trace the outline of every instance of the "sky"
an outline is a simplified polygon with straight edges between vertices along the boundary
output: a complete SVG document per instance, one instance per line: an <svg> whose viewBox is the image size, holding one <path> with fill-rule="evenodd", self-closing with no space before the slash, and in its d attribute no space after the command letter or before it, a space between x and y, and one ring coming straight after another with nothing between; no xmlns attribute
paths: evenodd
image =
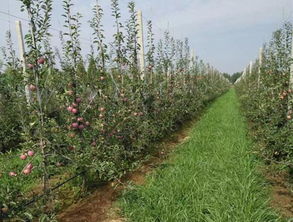
<svg viewBox="0 0 293 222"><path fill-rule="evenodd" d="M270 40L273 31L281 27L285 21L293 21L293 0L135 0L136 7L143 12L144 24L148 20L152 20L154 24L155 39L161 38L165 30L169 30L174 37L180 39L189 38L191 48L195 50L195 54L221 71L232 74L239 71L242 71L249 62L257 58L258 52L262 44ZM16 49L17 47L15 28L15 20L19 20L11 15L27 19L26 13L20 11L20 0L0 0L0 25L1 29L0 38L0 47L5 45L5 31L11 30ZM87 21L92 17L91 9L97 0L72 0L74 4L74 11L79 12L83 15L82 21L82 32L81 36L82 48L84 54L88 53L92 35L92 31ZM107 40L112 42L112 36L114 32L113 22L110 9L110 0L98 0L104 10L104 14L103 23ZM62 12L63 14L62 0L54 0L53 11L52 28L59 30L64 30ZM121 11L122 15L122 21L127 20L128 16L127 6L128 0L120 0ZM59 35L57 30L51 30L52 38L52 44L57 47L60 47ZM24 32L27 32L27 22L22 20Z"/></svg>

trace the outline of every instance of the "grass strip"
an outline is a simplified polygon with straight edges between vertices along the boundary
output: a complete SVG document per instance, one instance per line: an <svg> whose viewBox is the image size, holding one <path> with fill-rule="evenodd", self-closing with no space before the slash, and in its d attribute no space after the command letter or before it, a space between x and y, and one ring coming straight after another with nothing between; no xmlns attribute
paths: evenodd
<svg viewBox="0 0 293 222"><path fill-rule="evenodd" d="M119 202L125 217L134 222L203 222L213 221L218 222L272 222L283 221L269 206L265 181L257 170L258 166L262 164L251 152L253 142L247 137L248 130L245 120L239 110L239 106L234 89L233 89L215 101L204 116L194 127L190 135L190 139L179 147L169 160L147 178L145 186L130 186Z"/></svg>

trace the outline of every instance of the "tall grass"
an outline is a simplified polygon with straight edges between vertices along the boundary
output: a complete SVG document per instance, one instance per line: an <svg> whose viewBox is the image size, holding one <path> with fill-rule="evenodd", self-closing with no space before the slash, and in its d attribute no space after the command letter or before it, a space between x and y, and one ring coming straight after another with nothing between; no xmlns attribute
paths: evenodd
<svg viewBox="0 0 293 222"><path fill-rule="evenodd" d="M185 221L192 222L210 221L223 222L255 222L282 221L268 206L268 199L264 181L257 171L256 167L260 164L250 151L252 143L247 136L247 126L239 111L239 106L233 89L213 104L201 121L197 123L191 133L189 141L181 145L171 159L153 174L149 176L145 186L131 187L123 196L121 202L123 211L126 217L135 222L144 221L181 222Z"/></svg>

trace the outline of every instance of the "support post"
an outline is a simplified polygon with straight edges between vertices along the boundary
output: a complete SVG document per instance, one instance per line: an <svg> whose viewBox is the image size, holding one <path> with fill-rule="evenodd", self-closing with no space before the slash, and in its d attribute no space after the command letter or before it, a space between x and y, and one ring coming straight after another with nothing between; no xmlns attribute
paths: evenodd
<svg viewBox="0 0 293 222"><path fill-rule="evenodd" d="M144 55L145 57L144 48L144 44L143 27L142 12L140 9L137 13L138 25L138 42L140 46L139 53L138 52L139 60L139 69L141 73L141 79L144 80L145 78L145 60Z"/></svg>
<svg viewBox="0 0 293 222"><path fill-rule="evenodd" d="M258 90L260 86L260 84L261 69L263 62L263 48L261 47L259 51L259 62L258 77Z"/></svg>
<svg viewBox="0 0 293 222"><path fill-rule="evenodd" d="M246 77L247 73L247 67L245 67L243 73L243 75L241 76Z"/></svg>
<svg viewBox="0 0 293 222"><path fill-rule="evenodd" d="M249 65L249 73L251 76L253 67L253 62L251 61Z"/></svg>
<svg viewBox="0 0 293 222"><path fill-rule="evenodd" d="M25 93L26 99L28 104L30 104L31 100L31 94L30 92L28 83L29 79L28 73L26 71L26 61L25 54L24 41L23 37L22 26L21 21L16 21L16 30L18 42L19 52L19 57L20 61L23 71L24 80L25 86Z"/></svg>
<svg viewBox="0 0 293 222"><path fill-rule="evenodd" d="M293 61L290 66L290 74L289 83L289 87L288 91L291 93L289 93L288 108L288 113L291 112L292 112L293 104ZM293 33L292 33L291 50L291 57L293 60Z"/></svg>
<svg viewBox="0 0 293 222"><path fill-rule="evenodd" d="M193 71L195 63L195 51L193 48L190 55L190 70L192 70Z"/></svg>

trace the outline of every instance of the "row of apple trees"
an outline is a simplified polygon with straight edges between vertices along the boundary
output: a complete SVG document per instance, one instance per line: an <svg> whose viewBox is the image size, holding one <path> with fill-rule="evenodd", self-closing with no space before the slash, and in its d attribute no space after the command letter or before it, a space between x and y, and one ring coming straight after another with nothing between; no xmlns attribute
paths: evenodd
<svg viewBox="0 0 293 222"><path fill-rule="evenodd" d="M271 40L265 44L258 59L251 68L251 73L247 69L246 73L239 80L236 85L243 107L254 133L254 137L259 141L262 148L261 152L264 158L270 163L281 163L288 167L292 177L293 169L293 119L293 89L292 62L292 23L285 23L283 27L274 32Z"/></svg>
<svg viewBox="0 0 293 222"><path fill-rule="evenodd" d="M86 56L82 53L80 38L82 26L80 22L81 15L73 12L73 1L63 0L64 31L60 34L61 49L55 49L50 42L50 33L53 0L22 0L22 10L27 12L31 32L26 34L25 40L27 52L25 56L25 71L22 62L17 59L10 31L6 35L7 43L3 50L5 67L0 77L0 118L2 129L0 133L0 151L7 153L0 156L5 164L0 163L0 218L16 217L29 219L42 211L46 217L56 210L50 203L56 201L51 190L57 175L64 175L68 178L79 174L81 179L75 180L75 194L85 192L95 183L101 183L121 177L139 161L154 152L155 143L176 129L187 120L191 119L200 113L207 103L220 95L228 89L229 83L219 72L196 57L191 57L188 39L178 41L166 31L162 40L155 41L151 20L146 25L146 70L142 73L138 66L138 57L139 53L137 15L134 2L128 3L129 19L122 23L118 0L111 0L111 6L115 27L114 41L109 43L105 39L103 23L103 10L99 5L95 5L92 11L92 18L89 24L92 29L93 40L90 53ZM44 194L38 208L31 210L23 207L34 195Z"/></svg>

